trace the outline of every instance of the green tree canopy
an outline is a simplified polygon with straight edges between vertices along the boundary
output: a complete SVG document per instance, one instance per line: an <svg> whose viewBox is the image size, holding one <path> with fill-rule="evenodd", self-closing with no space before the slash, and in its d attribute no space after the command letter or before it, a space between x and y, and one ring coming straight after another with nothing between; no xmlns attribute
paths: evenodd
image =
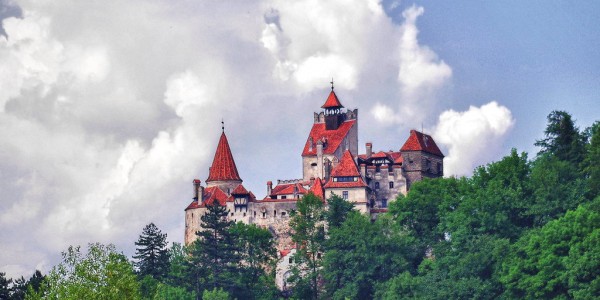
<svg viewBox="0 0 600 300"><path fill-rule="evenodd" d="M541 147L541 149L538 155L546 155L544 154L555 156L561 160L570 162L578 166L583 160L585 153L585 144L584 137L574 123L570 114L564 111L553 111L547 116L548 124L544 133L546 138L536 141L535 145Z"/></svg>
<svg viewBox="0 0 600 300"><path fill-rule="evenodd" d="M132 256L136 260L135 265L138 269L138 273L142 277L149 275L158 280L164 278L167 274L169 270L169 255L167 247L166 235L159 230L153 222L144 227L142 233L136 243L136 255Z"/></svg>
<svg viewBox="0 0 600 300"><path fill-rule="evenodd" d="M45 299L140 299L139 286L132 265L123 254L117 253L114 245L104 245L99 243L89 244L87 253L83 254L79 247L70 246L67 251L62 253L63 259L59 265L55 266L45 279L46 285L42 285L41 292L29 294L33 290L30 289L26 298L33 299L43 298Z"/></svg>
<svg viewBox="0 0 600 300"><path fill-rule="evenodd" d="M235 287L234 285L237 275L237 265L240 260L236 246L237 246L231 228L234 222L227 219L228 211L226 207L216 202L211 205L207 205L207 212L201 216L201 230L196 232L198 238L190 247L190 253L187 270L193 280L198 296L206 289L221 288L227 291L233 291Z"/></svg>
<svg viewBox="0 0 600 300"><path fill-rule="evenodd" d="M600 226L600 196L592 202L586 205L579 206L576 210L567 212L565 216L548 223L543 227L532 231L522 237L512 248L509 257L503 265L503 275L501 279L506 288L506 295L511 298L549 299L554 298L596 299L600 297Z"/></svg>
<svg viewBox="0 0 600 300"><path fill-rule="evenodd" d="M296 297L306 299L318 299L320 292L319 280L321 277L321 269L322 263L321 256L324 251L325 231L325 226L326 222L323 200L311 193L309 193L297 202L297 210L291 212L290 226L292 230L292 239L298 247L294 259L296 263L292 269L292 275L290 280L294 286L294 292Z"/></svg>

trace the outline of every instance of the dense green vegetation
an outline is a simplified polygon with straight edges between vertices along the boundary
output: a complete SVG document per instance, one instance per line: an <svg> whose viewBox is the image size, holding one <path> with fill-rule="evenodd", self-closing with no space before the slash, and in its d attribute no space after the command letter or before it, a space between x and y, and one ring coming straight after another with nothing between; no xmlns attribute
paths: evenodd
<svg viewBox="0 0 600 300"><path fill-rule="evenodd" d="M536 143L542 150L532 159L514 149L499 161L477 168L471 178L437 178L414 183L409 194L391 203L387 214L381 214L375 221L357 212L343 199L333 196L325 203L313 194L306 195L291 214L292 239L298 246L290 279L291 293L282 294L274 286L276 252L270 232L256 226L226 221L227 209L213 205L201 219L204 230L197 233L200 238L188 248L175 244L167 248L165 235L153 224L146 226L136 243L137 249L133 263L109 245L91 244L86 254L76 247L70 247L63 255L63 261L44 277L37 271L28 281L21 277L13 282L0 272L0 299L277 299L285 296L300 299L521 299L600 299L600 122L580 131L568 112L554 111L548 117L548 125L543 138Z"/></svg>

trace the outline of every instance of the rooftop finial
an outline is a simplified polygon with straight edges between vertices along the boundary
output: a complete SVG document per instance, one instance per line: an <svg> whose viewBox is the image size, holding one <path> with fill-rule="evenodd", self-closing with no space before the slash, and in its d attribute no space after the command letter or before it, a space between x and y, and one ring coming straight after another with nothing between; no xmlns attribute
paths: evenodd
<svg viewBox="0 0 600 300"><path fill-rule="evenodd" d="M330 82L331 86L331 89L333 92L334 88L334 81L332 76L332 81Z"/></svg>
<svg viewBox="0 0 600 300"><path fill-rule="evenodd" d="M223 118L221 122L222 124L222 131L224 134L224 123Z"/></svg>

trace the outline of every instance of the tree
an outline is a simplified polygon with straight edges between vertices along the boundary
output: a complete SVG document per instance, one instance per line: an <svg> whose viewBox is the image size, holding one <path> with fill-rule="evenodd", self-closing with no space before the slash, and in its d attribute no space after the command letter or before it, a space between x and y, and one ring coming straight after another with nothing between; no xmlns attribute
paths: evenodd
<svg viewBox="0 0 600 300"><path fill-rule="evenodd" d="M138 274L142 277L149 275L155 279L159 280L165 277L169 270L169 259L166 239L167 235L162 233L155 225L153 222L144 227L142 233L136 243L136 255L132 256L136 260L135 265L138 269Z"/></svg>
<svg viewBox="0 0 600 300"><path fill-rule="evenodd" d="M153 299L156 300L162 300L166 299L173 300L193 300L197 299L195 293L188 291L183 287L173 286L167 284L159 283L156 288L156 292Z"/></svg>
<svg viewBox="0 0 600 300"><path fill-rule="evenodd" d="M207 205L207 211L201 218L201 230L197 232L198 238L191 246L188 266L188 270L194 280L197 294L200 295L204 289L222 288L228 291L233 291L234 287L239 259L233 234L230 230L234 223L226 218L229 212L225 206L221 206L217 201Z"/></svg>
<svg viewBox="0 0 600 300"><path fill-rule="evenodd" d="M373 298L376 283L388 280L400 272L411 270L411 263L407 256L415 256L416 248L411 245L413 241L405 232L399 232L393 229L392 221L387 215L380 215L376 222L371 222L370 217L353 210L339 227L329 228L329 238L326 242L327 249L323 259L323 275L325 282L327 298L340 299L369 299Z"/></svg>
<svg viewBox="0 0 600 300"><path fill-rule="evenodd" d="M235 291L231 295L239 299L248 299L265 298L262 296L273 296L275 291L274 280L276 279L264 270L269 269L274 270L277 254L274 245L273 236L268 229L261 228L254 224L246 224L239 222L231 226L231 234L234 236L237 243L236 247L240 261L238 265L239 276L238 277Z"/></svg>
<svg viewBox="0 0 600 300"><path fill-rule="evenodd" d="M205 300L227 300L230 298L228 293L221 288L214 288L211 290L205 290L202 294L202 299Z"/></svg>
<svg viewBox="0 0 600 300"><path fill-rule="evenodd" d="M179 243L174 242L169 249L169 272L166 281L169 285L177 287L184 287L187 289L192 290L194 289L194 285L190 283L186 269L186 261L188 258L188 252L187 248L183 246Z"/></svg>
<svg viewBox="0 0 600 300"><path fill-rule="evenodd" d="M535 145L542 148L538 154L538 155L542 155L546 154L554 156L561 160L570 162L578 166L582 163L585 153L585 145L584 136L580 133L578 129L574 124L571 115L564 111L553 111L547 116L548 124L544 133L546 138L536 141Z"/></svg>
<svg viewBox="0 0 600 300"><path fill-rule="evenodd" d="M291 212L290 226L292 230L292 240L297 244L297 251L293 259L297 262L292 269L292 275L290 279L294 286L294 293L298 298L309 299L318 299L320 286L318 284L321 277L321 267L322 265L321 256L324 250L325 232L325 217L323 200L311 193L309 193L297 202L297 210Z"/></svg>
<svg viewBox="0 0 600 300"><path fill-rule="evenodd" d="M41 298L52 299L140 299L139 286L132 265L123 254L117 253L114 245L104 245L96 243L89 245L87 254L82 254L79 247L70 246L67 251L62 253L63 260L59 265L55 266L45 279L45 283L39 293L35 293L32 288L28 290L27 299L37 299Z"/></svg>
<svg viewBox="0 0 600 300"><path fill-rule="evenodd" d="M512 247L509 257L503 265L503 273L501 280L506 288L505 297L510 298L518 298L541 299L557 298L596 299L600 297L600 227L600 197L597 197L593 202L580 206L575 210L567 212L564 216L526 234Z"/></svg>
<svg viewBox="0 0 600 300"><path fill-rule="evenodd" d="M600 195L600 121L596 121L589 129L591 138L589 143L587 152L585 160L585 166L584 171L588 177L587 185L588 187L588 195L590 199Z"/></svg>
<svg viewBox="0 0 600 300"><path fill-rule="evenodd" d="M348 214L352 211L354 207L352 203L345 200L336 194L332 194L327 200L328 207L326 214L327 223L329 228L338 227L345 221Z"/></svg>
<svg viewBox="0 0 600 300"><path fill-rule="evenodd" d="M6 273L2 272L0 272L0 299L9 299L11 292L11 288L10 286L12 282L12 279L8 278L6 278Z"/></svg>

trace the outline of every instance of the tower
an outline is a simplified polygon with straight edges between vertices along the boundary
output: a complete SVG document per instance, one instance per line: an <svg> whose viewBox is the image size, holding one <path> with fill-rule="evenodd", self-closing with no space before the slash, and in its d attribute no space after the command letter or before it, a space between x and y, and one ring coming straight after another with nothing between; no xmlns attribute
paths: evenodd
<svg viewBox="0 0 600 300"><path fill-rule="evenodd" d="M358 109L342 111L343 106L340 101L335 92L332 84L331 90L325 102L321 107L323 110L319 113L314 113L314 122L302 153L303 165L303 180L308 181L315 178L328 179L331 172L342 157L344 151L349 150L354 157L358 154Z"/></svg>
<svg viewBox="0 0 600 300"><path fill-rule="evenodd" d="M242 183L242 180L239 175L226 135L223 131L218 144L212 164L209 170L209 175L206 181L207 187L211 187L216 186L229 195L238 185Z"/></svg>
<svg viewBox="0 0 600 300"><path fill-rule="evenodd" d="M413 182L428 178L443 177L443 160L444 156L431 136L415 130L411 130L409 137L400 150L403 160L403 167L407 180L407 187L410 188L410 186Z"/></svg>

